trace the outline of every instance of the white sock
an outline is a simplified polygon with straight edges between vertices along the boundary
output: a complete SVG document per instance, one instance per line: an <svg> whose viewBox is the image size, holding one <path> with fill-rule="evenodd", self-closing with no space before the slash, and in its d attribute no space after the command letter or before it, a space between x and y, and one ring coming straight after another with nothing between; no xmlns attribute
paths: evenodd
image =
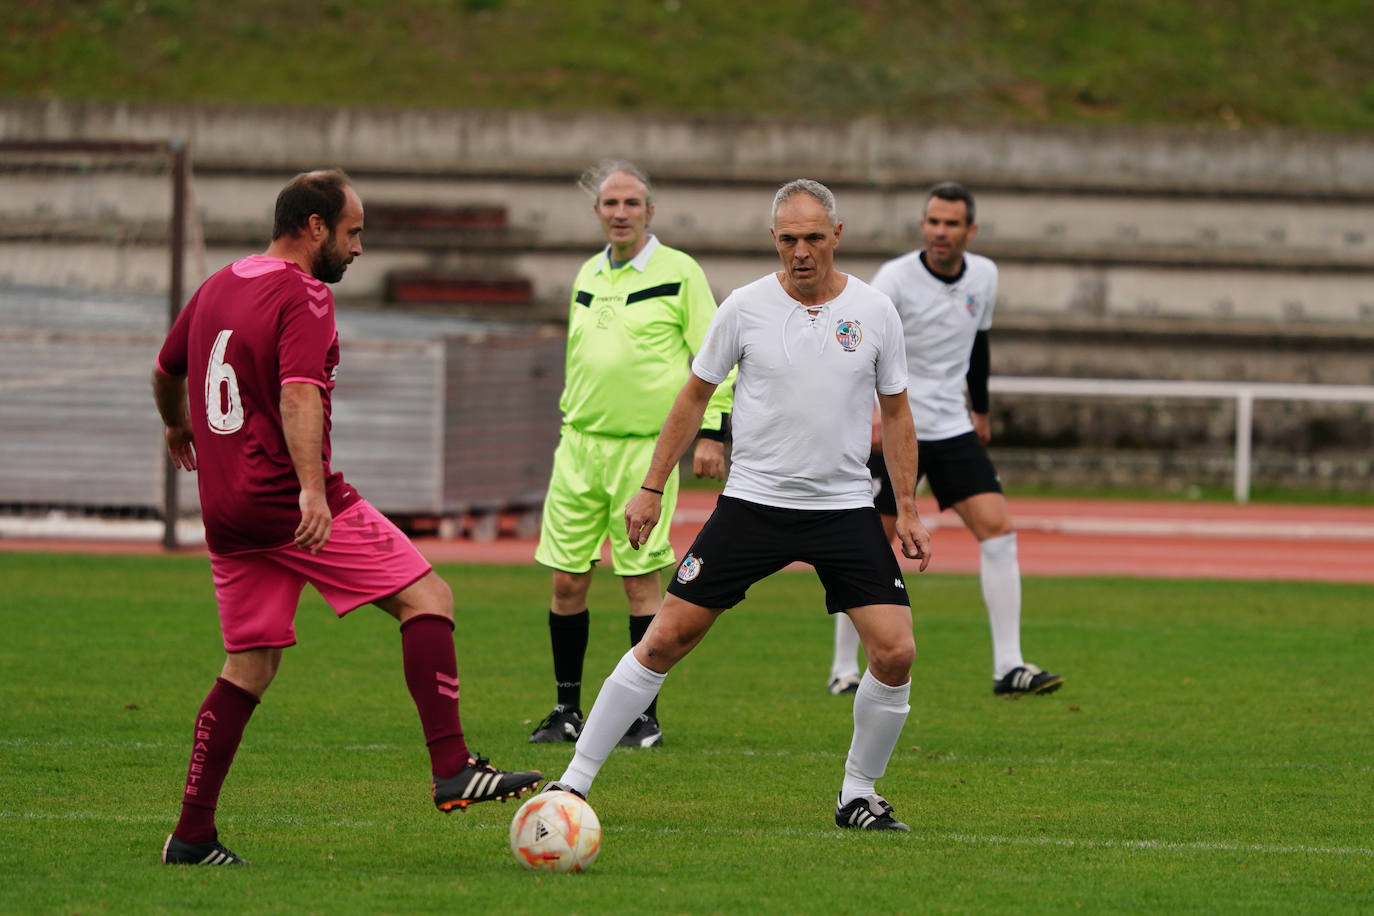
<svg viewBox="0 0 1374 916"><path fill-rule="evenodd" d="M845 765L845 774L840 795L840 804L844 805L856 798L875 793L875 781L884 774L909 712L910 681L897 688L880 683L869 671L865 671L854 699L853 716L855 722L853 737Z"/></svg>
<svg viewBox="0 0 1374 916"><path fill-rule="evenodd" d="M980 581L989 619L993 646L994 678L999 679L1011 670L1024 664L1020 642L1021 583L1017 553L1017 534L1013 532L1002 536L981 541Z"/></svg>
<svg viewBox="0 0 1374 916"><path fill-rule="evenodd" d="M585 796L609 754L634 720L641 714L658 693L666 677L645 667L636 660L631 649L623 657L602 685L577 741L574 756L559 781L569 785Z"/></svg>
<svg viewBox="0 0 1374 916"><path fill-rule="evenodd" d="M857 677L859 673L858 666L858 652L860 641L857 631L848 614L842 612L831 615L835 619L834 650L830 675L832 681L839 677L850 676Z"/></svg>

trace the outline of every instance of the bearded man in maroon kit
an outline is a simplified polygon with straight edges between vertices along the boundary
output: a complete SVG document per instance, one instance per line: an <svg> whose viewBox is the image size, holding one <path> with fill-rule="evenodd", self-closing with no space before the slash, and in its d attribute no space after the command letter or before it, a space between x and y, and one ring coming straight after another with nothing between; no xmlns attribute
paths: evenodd
<svg viewBox="0 0 1374 916"><path fill-rule="evenodd" d="M247 865L219 841L215 819L218 798L249 718L278 671L284 649L295 644L294 618L304 585L313 584L339 616L370 602L399 620L405 679L418 712L430 756L434 804L445 813L476 802L516 797L540 783L538 772L504 772L469 754L459 716L452 592L400 530L358 494L330 464L331 399L340 353L330 284L339 281L362 249L363 205L344 172L328 170L298 174L277 197L272 241L266 252L237 261L209 277L182 311L159 352L151 383L174 466L196 472L226 656L222 671L198 712L180 819L162 849L165 864Z"/></svg>

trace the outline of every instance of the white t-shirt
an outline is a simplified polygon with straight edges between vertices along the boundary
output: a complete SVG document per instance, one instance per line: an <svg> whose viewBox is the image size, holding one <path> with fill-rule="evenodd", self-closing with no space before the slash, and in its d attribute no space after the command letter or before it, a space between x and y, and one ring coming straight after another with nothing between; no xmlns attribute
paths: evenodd
<svg viewBox="0 0 1374 916"><path fill-rule="evenodd" d="M983 256L965 253L965 271L950 284L931 273L919 257L919 250L884 263L873 278L873 285L893 299L903 326L909 375L908 397L919 441L937 441L973 431L964 393L971 352L976 332L990 329L997 291L998 275L995 263Z"/></svg>
<svg viewBox="0 0 1374 916"><path fill-rule="evenodd" d="M732 419L733 440L731 468L723 494L774 507L805 509L863 508L873 505L867 463L870 447L874 392L897 395L907 387L907 371L900 320L889 298L850 274L843 291L811 317L806 307L788 295L774 273L735 291L721 304L691 369L699 378L718 385L738 363Z"/></svg>

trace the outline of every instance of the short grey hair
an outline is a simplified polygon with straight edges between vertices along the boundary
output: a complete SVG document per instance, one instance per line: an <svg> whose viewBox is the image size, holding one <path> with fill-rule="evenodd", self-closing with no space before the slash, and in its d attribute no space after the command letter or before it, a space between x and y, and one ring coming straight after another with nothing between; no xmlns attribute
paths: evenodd
<svg viewBox="0 0 1374 916"><path fill-rule="evenodd" d="M838 225L840 221L834 195L825 185L812 179L801 178L792 180L782 185L777 192L773 202L770 225L776 225L776 217L781 205L798 193L808 194L823 206L832 225Z"/></svg>
<svg viewBox="0 0 1374 916"><path fill-rule="evenodd" d="M640 181L646 188L646 204L652 203L653 189L647 173L629 160L611 158L603 160L583 171L578 181L578 186L599 202L600 191L608 179L615 174L623 173Z"/></svg>

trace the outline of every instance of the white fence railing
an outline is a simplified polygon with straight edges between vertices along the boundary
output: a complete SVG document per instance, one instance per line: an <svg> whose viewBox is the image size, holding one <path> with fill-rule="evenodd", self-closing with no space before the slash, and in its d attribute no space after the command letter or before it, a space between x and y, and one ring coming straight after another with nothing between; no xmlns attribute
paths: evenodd
<svg viewBox="0 0 1374 916"><path fill-rule="evenodd" d="M1346 402L1374 403L1374 386L1203 381L993 376L988 383L991 391L1003 393L1104 397L1157 397L1234 400L1236 420L1234 455L1234 494L1236 502L1247 503L1250 494L1253 420L1253 405L1256 400Z"/></svg>

